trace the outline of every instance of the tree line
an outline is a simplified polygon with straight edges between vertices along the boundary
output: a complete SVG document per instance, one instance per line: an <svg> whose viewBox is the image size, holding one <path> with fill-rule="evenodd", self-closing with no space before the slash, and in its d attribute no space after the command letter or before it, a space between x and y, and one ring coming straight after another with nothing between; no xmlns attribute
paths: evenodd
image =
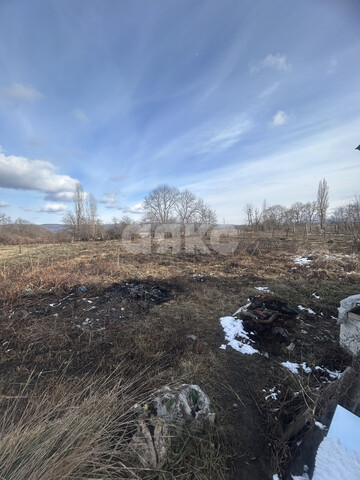
<svg viewBox="0 0 360 480"><path fill-rule="evenodd" d="M248 202L243 209L246 216L248 228L253 231L270 231L280 228L292 229L294 233L300 228L305 228L307 233L311 233L315 224L324 231L326 225L333 225L335 232L350 234L358 247L360 247L360 197L356 197L347 204L336 208L328 217L329 199L329 187L325 178L319 182L316 199L308 202L296 202L288 208L280 204L270 205L264 200L261 210ZM217 223L216 212L203 200L187 189L183 190L162 183L152 190L145 198L143 203L144 213L139 223L145 223L154 226L165 224L177 223L181 225L194 224L198 226L207 225L213 225ZM126 215L119 218L113 217L111 224L104 225L98 215L97 202L94 195L85 193L82 186L79 182L75 187L73 199L73 210L67 213L63 219L64 229L55 235L58 241L120 238L124 229L130 225L138 223ZM45 241L54 235L47 230L39 227L22 218L14 220L0 212L0 243L19 243L36 239Z"/></svg>
<svg viewBox="0 0 360 480"><path fill-rule="evenodd" d="M215 225L217 221L215 211L203 200L188 190L181 191L177 188L162 184L153 189L145 198L143 203L144 213L139 223L150 224L154 226L164 224L178 223L182 225L188 224L205 225ZM92 194L86 194L82 186L78 183L75 188L73 200L73 211L67 213L63 220L65 229L73 238L86 240L100 238L119 238L126 226L137 223L126 215L120 218L113 217L111 224L105 229L98 215L96 200Z"/></svg>
<svg viewBox="0 0 360 480"><path fill-rule="evenodd" d="M327 218L327 214L329 205L329 188L325 178L319 182L317 194L317 199L309 202L296 202L289 208L279 204L268 206L264 199L262 209L255 207L250 203L246 204L243 210L246 216L248 226L255 230L272 230L281 227L292 227L295 232L297 226L304 225L308 226L311 233L314 223L319 223L322 230L324 229Z"/></svg>

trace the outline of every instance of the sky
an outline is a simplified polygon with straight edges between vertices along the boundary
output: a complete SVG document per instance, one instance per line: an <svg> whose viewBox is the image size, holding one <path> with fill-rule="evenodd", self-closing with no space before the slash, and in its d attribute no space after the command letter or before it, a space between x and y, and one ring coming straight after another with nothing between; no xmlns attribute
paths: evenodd
<svg viewBox="0 0 360 480"><path fill-rule="evenodd" d="M97 199L99 213L104 222L128 214L135 219L141 220L143 198L156 186L164 183L192 191L215 209L220 222L241 223L245 221L243 208L246 203L261 207L265 198L268 205L281 204L289 207L294 202L315 200L319 181L326 177L331 209L348 202L360 192L360 152L354 149L360 142L360 2L356 0L257 0L0 0L0 212L14 218L21 217L38 224L61 223L65 213L72 210L72 192L77 181Z"/></svg>

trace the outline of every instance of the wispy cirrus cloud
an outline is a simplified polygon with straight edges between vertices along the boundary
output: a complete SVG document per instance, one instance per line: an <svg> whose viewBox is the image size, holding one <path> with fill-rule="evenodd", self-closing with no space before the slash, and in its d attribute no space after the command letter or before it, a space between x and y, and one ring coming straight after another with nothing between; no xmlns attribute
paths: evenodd
<svg viewBox="0 0 360 480"><path fill-rule="evenodd" d="M30 86L26 86L22 84L17 83L9 87L3 87L1 90L1 96L17 101L28 102L33 102L42 98L44 95L34 88Z"/></svg>
<svg viewBox="0 0 360 480"><path fill-rule="evenodd" d="M89 121L89 119L87 115L80 109L76 108L77 109L74 109L72 113L73 113L74 117L78 119L80 122L84 123L88 123Z"/></svg>
<svg viewBox="0 0 360 480"><path fill-rule="evenodd" d="M276 82L271 85L263 90L258 96L258 100L262 100L270 96L279 88L280 84L280 82Z"/></svg>
<svg viewBox="0 0 360 480"><path fill-rule="evenodd" d="M253 63L250 67L250 73L254 74L259 72L264 69L268 68L277 70L281 72L285 72L291 70L291 65L288 63L286 55L282 55L278 52L276 55L270 54L266 56L263 60Z"/></svg>
<svg viewBox="0 0 360 480"><path fill-rule="evenodd" d="M328 65L327 74L329 75L333 74L337 71L338 63L337 59L333 57L330 61Z"/></svg>
<svg viewBox="0 0 360 480"><path fill-rule="evenodd" d="M109 180L113 182L119 183L127 179L128 177L128 175L121 173L111 177Z"/></svg>
<svg viewBox="0 0 360 480"><path fill-rule="evenodd" d="M251 129L253 124L250 120L239 120L226 125L220 125L217 127L213 127L213 129L204 135L204 137L199 145L198 149L200 153L219 153L229 148L237 143L245 133Z"/></svg>

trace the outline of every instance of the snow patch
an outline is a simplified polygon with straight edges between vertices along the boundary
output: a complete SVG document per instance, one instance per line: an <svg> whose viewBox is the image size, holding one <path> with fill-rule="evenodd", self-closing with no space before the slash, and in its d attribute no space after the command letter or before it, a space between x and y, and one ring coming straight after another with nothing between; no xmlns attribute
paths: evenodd
<svg viewBox="0 0 360 480"><path fill-rule="evenodd" d="M306 311L310 314L314 314L314 315L317 313L312 310L312 309L301 306L303 305L298 305L298 309L302 311Z"/></svg>
<svg viewBox="0 0 360 480"><path fill-rule="evenodd" d="M315 370L326 373L330 378L334 379L338 379L341 377L342 373L343 372L335 371L334 372L324 367L316 366L315 365Z"/></svg>
<svg viewBox="0 0 360 480"><path fill-rule="evenodd" d="M263 287L259 286L260 287L255 287L255 289L266 293L274 293L266 286Z"/></svg>
<svg viewBox="0 0 360 480"><path fill-rule="evenodd" d="M299 368L301 367L304 372L304 373L309 374L313 371L312 370L304 361L302 364L290 362L291 361L286 361L288 362L283 362L280 364L289 370L294 374L298 374L299 372Z"/></svg>
<svg viewBox="0 0 360 480"><path fill-rule="evenodd" d="M298 265L309 267L312 262L313 264L313 262L310 258L306 257L299 256L301 257L295 257L294 262L297 266Z"/></svg>
<svg viewBox="0 0 360 480"><path fill-rule="evenodd" d="M297 374L299 373L299 364L297 363L293 363L288 361L286 362L282 362L281 365L290 370L292 373Z"/></svg>
<svg viewBox="0 0 360 480"><path fill-rule="evenodd" d="M263 389L265 390L262 391L266 393L268 392L268 395L265 395L265 401L270 400L268 399L276 400L279 393L282 393L275 387L274 387L268 390Z"/></svg>
<svg viewBox="0 0 360 480"><path fill-rule="evenodd" d="M244 329L242 321L230 316L220 318L220 322L224 331L225 335L225 339L227 343L220 346L221 349L225 349L228 345L240 353L247 354L251 355L260 352L252 347L249 343L253 343L253 340L250 339L247 332Z"/></svg>
<svg viewBox="0 0 360 480"><path fill-rule="evenodd" d="M358 480L360 477L360 452L350 451L343 446L337 438L325 437L319 447L316 457L315 469L313 477L313 480Z"/></svg>
<svg viewBox="0 0 360 480"><path fill-rule="evenodd" d="M318 421L315 421L315 426L316 426L322 430L327 430L327 427L325 425Z"/></svg>

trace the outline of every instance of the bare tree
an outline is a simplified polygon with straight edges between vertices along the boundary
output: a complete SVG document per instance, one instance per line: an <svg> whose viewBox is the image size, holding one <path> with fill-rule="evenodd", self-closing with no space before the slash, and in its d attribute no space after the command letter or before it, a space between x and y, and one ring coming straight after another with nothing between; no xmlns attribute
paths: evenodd
<svg viewBox="0 0 360 480"><path fill-rule="evenodd" d="M321 229L323 229L326 221L326 214L328 209L329 203L328 195L329 189L329 188L325 179L325 177L323 180L319 182L317 197L317 210L320 221Z"/></svg>
<svg viewBox="0 0 360 480"><path fill-rule="evenodd" d="M278 204L271 206L267 207L262 213L262 219L265 229L267 228L270 230L282 226L285 221L286 215L286 208Z"/></svg>
<svg viewBox="0 0 360 480"><path fill-rule="evenodd" d="M247 203L244 208L243 210L247 217L247 222L248 226L252 226L253 222L254 212L254 208L252 204L248 203Z"/></svg>
<svg viewBox="0 0 360 480"><path fill-rule="evenodd" d="M170 187L169 185L163 184L152 190L145 199L144 206L146 213L146 220L152 223L161 223L161 224L173 222L175 217L175 208L179 195L179 190L174 187Z"/></svg>
<svg viewBox="0 0 360 480"><path fill-rule="evenodd" d="M7 216L3 213L1 213L0 216L0 226L2 226L9 225L11 222L11 218Z"/></svg>
<svg viewBox="0 0 360 480"><path fill-rule="evenodd" d="M183 225L195 222L197 213L199 212L199 203L196 195L188 190L179 193L177 200L174 206L177 217L178 222Z"/></svg>
<svg viewBox="0 0 360 480"><path fill-rule="evenodd" d="M93 238L93 239L97 237L97 232L100 221L98 217L97 208L97 203L95 198L91 193L86 197L85 208L85 212L86 222L88 226L88 237Z"/></svg>
<svg viewBox="0 0 360 480"><path fill-rule="evenodd" d="M73 200L74 204L75 226L76 224L75 233L75 237L80 238L81 237L83 228L82 227L84 223L85 217L84 206L85 194L82 185L77 181L75 188Z"/></svg>
<svg viewBox="0 0 360 480"><path fill-rule="evenodd" d="M85 201L86 195L81 184L78 182L75 187L73 198L74 206L74 212L68 212L63 219L63 222L65 225L66 230L70 232L73 237L77 239L83 238L86 234L86 226L87 222Z"/></svg>
<svg viewBox="0 0 360 480"><path fill-rule="evenodd" d="M198 201L198 207L195 223L197 223L201 226L202 225L207 225L212 226L216 225L217 221L216 211L212 210L210 206L201 199L199 200Z"/></svg>
<svg viewBox="0 0 360 480"><path fill-rule="evenodd" d="M108 231L110 238L112 238L116 239L121 238L122 232L123 234L124 229L130 225L136 225L136 222L126 215L125 215L120 218L122 219L115 217L113 217L111 226L109 230Z"/></svg>
<svg viewBox="0 0 360 480"><path fill-rule="evenodd" d="M306 202L304 205L304 212L306 217L306 221L309 223L310 227L310 234L312 230L312 224L313 224L317 214L317 204L316 200L311 202Z"/></svg>
<svg viewBox="0 0 360 480"><path fill-rule="evenodd" d="M290 209L291 215L293 221L296 225L300 225L306 222L306 207L304 203L300 202L295 202L291 207Z"/></svg>
<svg viewBox="0 0 360 480"><path fill-rule="evenodd" d="M14 221L13 225L18 233L22 235L26 232L28 228L31 224L29 221L19 217Z"/></svg>
<svg viewBox="0 0 360 480"><path fill-rule="evenodd" d="M261 211L256 207L254 210L253 215L253 225L254 225L256 230L258 230L260 226L261 228L261 224L263 217L263 212Z"/></svg>

